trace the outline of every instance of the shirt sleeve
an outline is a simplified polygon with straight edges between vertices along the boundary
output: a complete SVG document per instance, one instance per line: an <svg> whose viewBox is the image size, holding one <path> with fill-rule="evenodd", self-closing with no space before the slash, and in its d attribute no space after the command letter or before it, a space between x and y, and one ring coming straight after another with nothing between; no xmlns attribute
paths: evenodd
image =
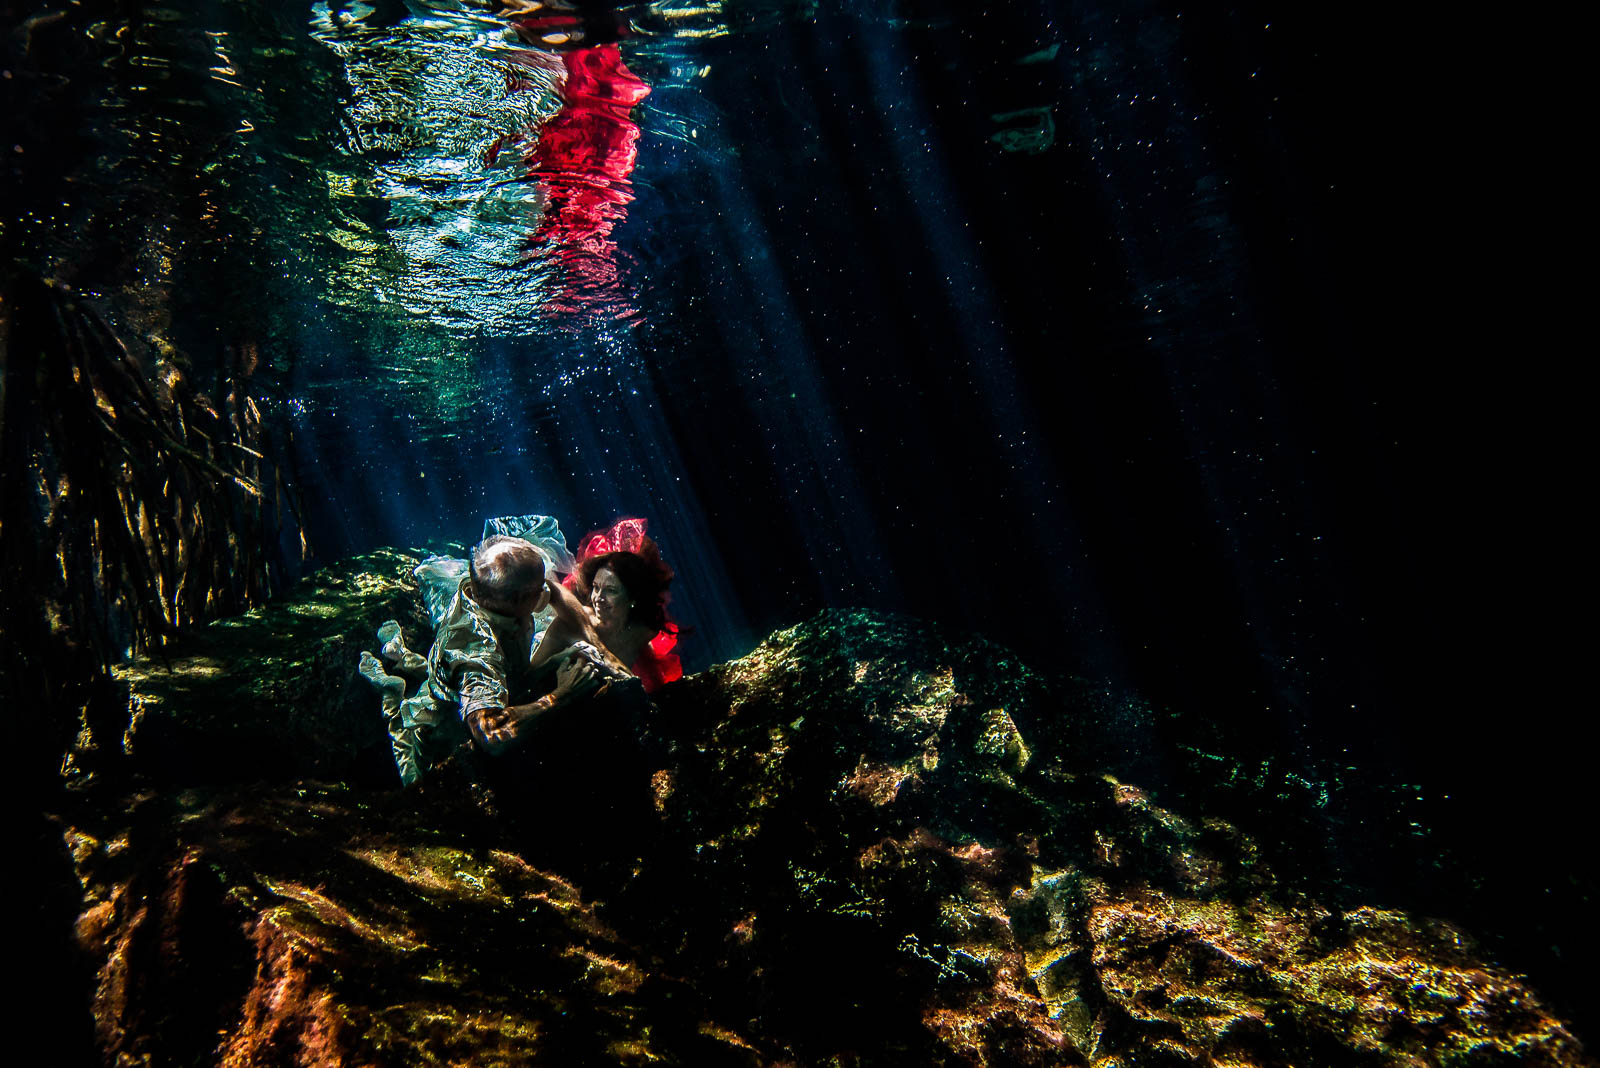
<svg viewBox="0 0 1600 1068"><path fill-rule="evenodd" d="M484 709L505 707L509 694L504 656L488 624L460 607L442 627L435 646L433 669L442 685L458 702L461 716Z"/></svg>
<svg viewBox="0 0 1600 1068"><path fill-rule="evenodd" d="M503 678L482 670L463 670L459 676L458 686L460 714L464 720L473 712L507 707L508 691Z"/></svg>

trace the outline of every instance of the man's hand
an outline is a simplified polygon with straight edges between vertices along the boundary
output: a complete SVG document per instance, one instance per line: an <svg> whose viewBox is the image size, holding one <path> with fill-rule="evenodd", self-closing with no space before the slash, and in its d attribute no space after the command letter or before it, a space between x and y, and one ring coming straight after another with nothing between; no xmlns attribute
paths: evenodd
<svg viewBox="0 0 1600 1068"><path fill-rule="evenodd" d="M473 738L484 751L497 756L511 747L516 742L527 725L539 716L562 707L604 688L593 664L585 659L573 657L557 669L555 689L547 696L526 705L476 710L467 716L467 725Z"/></svg>
<svg viewBox="0 0 1600 1068"><path fill-rule="evenodd" d="M466 717L466 724L473 739L480 749L491 755L498 755L510 747L516 736L513 726L507 714L510 709L497 709L475 710Z"/></svg>
<svg viewBox="0 0 1600 1068"><path fill-rule="evenodd" d="M477 716L485 733L493 733L502 731L512 726L515 720L511 708L492 708L481 710Z"/></svg>
<svg viewBox="0 0 1600 1068"><path fill-rule="evenodd" d="M484 709L468 717L468 725L474 736L486 750L496 754L506 749L519 738L525 725L552 706L551 698L547 697L529 704L500 708Z"/></svg>

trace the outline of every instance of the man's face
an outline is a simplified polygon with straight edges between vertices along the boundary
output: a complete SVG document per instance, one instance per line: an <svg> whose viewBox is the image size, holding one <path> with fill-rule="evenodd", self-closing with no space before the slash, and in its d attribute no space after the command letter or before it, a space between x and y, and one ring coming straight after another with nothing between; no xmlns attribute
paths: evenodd
<svg viewBox="0 0 1600 1068"><path fill-rule="evenodd" d="M498 598L476 591L474 598L484 609L497 614L520 618L530 615L544 607L547 602L547 592L542 582L506 598Z"/></svg>

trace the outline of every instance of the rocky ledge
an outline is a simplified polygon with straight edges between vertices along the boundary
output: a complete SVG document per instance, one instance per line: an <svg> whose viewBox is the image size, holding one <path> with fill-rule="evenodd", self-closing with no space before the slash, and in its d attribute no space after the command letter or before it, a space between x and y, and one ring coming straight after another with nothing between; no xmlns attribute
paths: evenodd
<svg viewBox="0 0 1600 1068"><path fill-rule="evenodd" d="M404 589L404 553L359 578L360 568L310 582L267 623L215 626L200 652L125 672L138 718L126 733L130 774L87 784L56 818L83 890L76 937L93 973L96 1040L107 1064L1255 1065L1560 1065L1593 1063L1525 981L1493 964L1464 931L1377 900L1358 902L1280 840L1293 822L1265 807L1316 810L1328 784L1269 782L1221 756L1192 762L1188 777L1155 790L1129 776L1155 766L1130 743L1142 715L1099 687L1035 673L1001 649L908 620L860 612L830 613L774 635L750 655L668 686L641 716L597 710L512 764L491 764L463 748L409 791L382 782L372 759L384 741L376 712L344 678L368 626L394 609ZM1271 841L1206 799L1239 799L1239 782L1252 782ZM295 619L313 621L318 633L293 643Z"/></svg>

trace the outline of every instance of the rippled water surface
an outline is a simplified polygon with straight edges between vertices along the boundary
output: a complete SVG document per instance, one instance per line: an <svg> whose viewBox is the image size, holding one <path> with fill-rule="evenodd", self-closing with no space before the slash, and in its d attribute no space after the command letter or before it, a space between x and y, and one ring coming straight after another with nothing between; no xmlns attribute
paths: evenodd
<svg viewBox="0 0 1600 1068"><path fill-rule="evenodd" d="M629 262L619 261L617 234L634 199L641 124L659 154L666 140L696 146L701 121L672 113L673 96L709 74L707 47L732 32L720 5L655 5L602 10L553 4L191 4L87 23L57 62L45 78L68 78L82 166L69 179L82 193L21 222L19 237L49 255L93 235L81 226L125 232L147 225L196 231L144 237L144 283L171 284L184 268L240 274L242 253L308 301L479 336L525 336L553 326L567 313L624 325L637 318ZM51 34L64 14L37 15L18 35ZM777 9L739 16L747 34L775 24ZM190 287L220 278L183 278Z"/></svg>
<svg viewBox="0 0 1600 1068"><path fill-rule="evenodd" d="M1177 9L937 2L435 2L195 3L137 8L85 1L21 18L9 41L18 119L10 172L21 192L6 236L27 264L99 298L130 338L207 366L248 366L268 415L289 428L314 551L324 559L375 543L470 537L482 515L545 509L582 528L626 511L649 514L683 574L680 608L700 616L705 656L730 655L767 628L826 604L876 603L976 626L1042 651L1070 631L1075 661L1191 681L1198 672L1267 696L1266 709L1304 702L1333 655L1366 655L1342 605L1336 571L1364 568L1371 543L1317 479L1319 435L1345 439L1352 462L1381 464L1382 430L1350 422L1367 383L1310 295L1327 279L1317 244L1343 216L1328 120L1339 111L1316 93L1315 30ZM1017 602L950 595L952 575L976 577L998 546L1045 561L1035 591ZM1224 658L1187 649L1189 628L1221 602L1241 616Z"/></svg>

